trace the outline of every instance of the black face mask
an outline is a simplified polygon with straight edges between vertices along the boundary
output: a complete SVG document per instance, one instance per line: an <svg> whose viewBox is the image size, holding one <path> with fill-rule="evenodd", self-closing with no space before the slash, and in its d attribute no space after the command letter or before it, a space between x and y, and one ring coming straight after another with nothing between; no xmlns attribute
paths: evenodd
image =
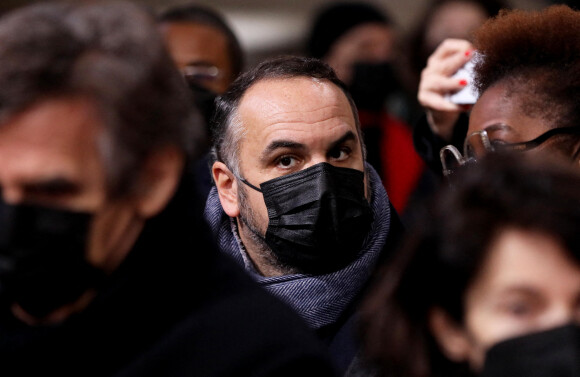
<svg viewBox="0 0 580 377"><path fill-rule="evenodd" d="M204 120L206 124L208 135L210 131L209 128L213 115L215 111L215 101L217 94L203 86L193 81L189 80L187 82L193 96L194 101L194 105L199 109Z"/></svg>
<svg viewBox="0 0 580 377"><path fill-rule="evenodd" d="M351 84L349 90L357 107L363 110L378 111L382 109L389 94L400 89L400 85L391 63L385 62L380 63L358 63L354 65L353 79Z"/></svg>
<svg viewBox="0 0 580 377"><path fill-rule="evenodd" d="M568 325L550 330L514 338L501 342L494 346L487 352L482 377L489 377L580 377L580 325Z"/></svg>
<svg viewBox="0 0 580 377"><path fill-rule="evenodd" d="M369 204L364 195L364 173L355 169L335 167L327 163L321 163L298 172L270 180L261 184L260 189L242 180L246 184L263 194L269 217L269 222L265 237L265 241L282 263L299 269L308 273L318 274L337 270L353 261L360 250L372 222L372 214Z"/></svg>
<svg viewBox="0 0 580 377"><path fill-rule="evenodd" d="M75 301L88 289L95 286L104 277L104 273L88 263L85 257L88 230L92 215L31 205L8 205L0 199L0 299L5 306L17 303L29 314L36 318L41 319L60 307Z"/></svg>

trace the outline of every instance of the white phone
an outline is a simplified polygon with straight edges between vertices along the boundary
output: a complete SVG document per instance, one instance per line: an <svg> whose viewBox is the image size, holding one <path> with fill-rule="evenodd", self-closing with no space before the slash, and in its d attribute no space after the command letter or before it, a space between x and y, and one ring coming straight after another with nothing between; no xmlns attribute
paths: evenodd
<svg viewBox="0 0 580 377"><path fill-rule="evenodd" d="M447 99L451 102L456 104L460 104L464 105L473 104L477 101L478 95L477 91L473 85L473 68L478 57L479 56L475 55L471 59L455 73L452 77L458 79L458 80L463 79L467 80L467 85L459 91L452 94L447 95Z"/></svg>

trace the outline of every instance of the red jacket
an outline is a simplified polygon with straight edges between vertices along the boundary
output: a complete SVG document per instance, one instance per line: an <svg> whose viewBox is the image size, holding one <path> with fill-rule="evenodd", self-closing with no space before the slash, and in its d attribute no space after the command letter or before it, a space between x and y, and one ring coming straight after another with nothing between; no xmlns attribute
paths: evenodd
<svg viewBox="0 0 580 377"><path fill-rule="evenodd" d="M405 123L386 113L376 114L360 111L359 116L363 133L365 128L381 126L381 135L378 144L380 151L381 167L379 173L391 201L397 212L403 213L406 208L412 194L416 188L426 166L414 149L411 128Z"/></svg>

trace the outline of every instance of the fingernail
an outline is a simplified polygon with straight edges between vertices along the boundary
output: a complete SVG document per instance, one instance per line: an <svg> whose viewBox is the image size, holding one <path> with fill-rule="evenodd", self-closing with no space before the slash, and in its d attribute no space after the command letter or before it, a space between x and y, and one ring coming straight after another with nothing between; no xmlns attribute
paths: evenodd
<svg viewBox="0 0 580 377"><path fill-rule="evenodd" d="M459 82L459 85L464 86L466 86L468 84L467 80L463 79L462 78Z"/></svg>
<svg viewBox="0 0 580 377"><path fill-rule="evenodd" d="M471 55L472 51L473 50L468 50L466 51L465 52L465 56L468 57Z"/></svg>

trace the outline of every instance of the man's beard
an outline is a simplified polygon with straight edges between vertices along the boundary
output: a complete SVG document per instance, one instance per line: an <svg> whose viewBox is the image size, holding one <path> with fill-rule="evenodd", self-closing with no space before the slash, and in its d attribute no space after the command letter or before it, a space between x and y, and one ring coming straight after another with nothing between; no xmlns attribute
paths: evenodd
<svg viewBox="0 0 580 377"><path fill-rule="evenodd" d="M260 230L258 219L258 217L251 207L247 195L246 189L241 182L238 185L238 200L240 208L239 220L248 231L244 233L249 237L258 254L267 264L286 275L291 274L300 273L300 271L295 267L280 262L275 253L266 242L265 237Z"/></svg>

